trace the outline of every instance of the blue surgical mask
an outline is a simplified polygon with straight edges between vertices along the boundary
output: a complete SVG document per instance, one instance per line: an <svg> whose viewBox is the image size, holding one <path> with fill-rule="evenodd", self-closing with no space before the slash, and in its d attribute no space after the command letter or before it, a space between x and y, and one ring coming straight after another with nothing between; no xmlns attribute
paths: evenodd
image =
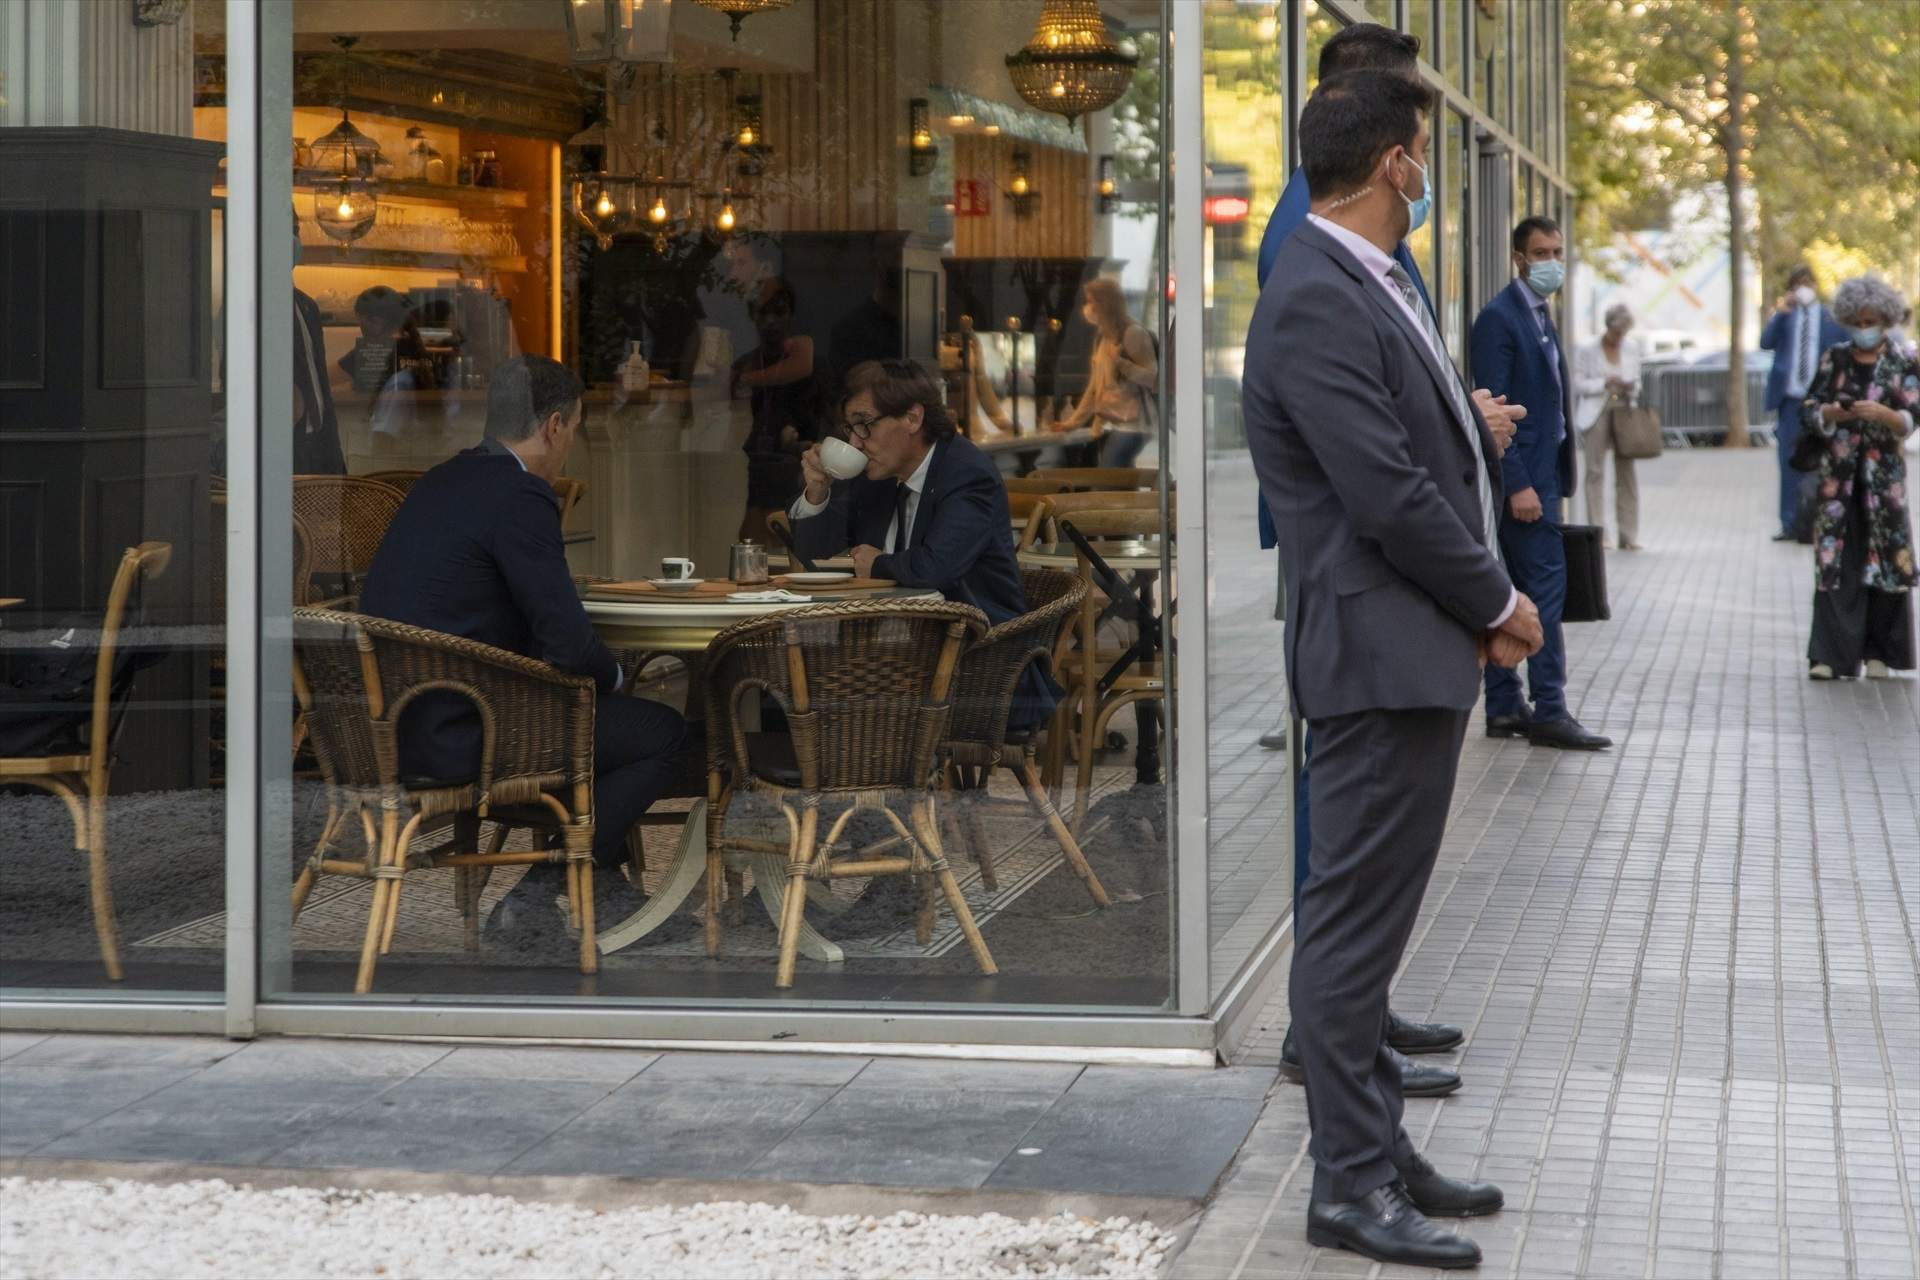
<svg viewBox="0 0 1920 1280"><path fill-rule="evenodd" d="M1856 347L1862 350L1870 350L1879 346L1884 339L1884 329L1879 326L1853 328L1851 336L1853 343Z"/></svg>
<svg viewBox="0 0 1920 1280"><path fill-rule="evenodd" d="M1529 285L1536 293L1543 297L1551 296L1561 288L1564 282L1565 270L1564 263L1557 260L1546 260L1532 263L1528 268L1526 278Z"/></svg>
<svg viewBox="0 0 1920 1280"><path fill-rule="evenodd" d="M1402 197L1409 205L1410 224L1408 235L1425 224L1429 217L1432 200L1432 194L1425 167L1408 158L1420 172L1422 177L1422 193L1418 198L1410 199L1401 193Z"/></svg>

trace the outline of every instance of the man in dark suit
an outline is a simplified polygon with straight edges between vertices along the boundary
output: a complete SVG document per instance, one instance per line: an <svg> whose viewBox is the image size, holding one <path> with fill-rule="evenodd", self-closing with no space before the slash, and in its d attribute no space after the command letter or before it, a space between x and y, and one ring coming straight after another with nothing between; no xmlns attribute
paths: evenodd
<svg viewBox="0 0 1920 1280"><path fill-rule="evenodd" d="M1576 442L1568 420L1570 377L1564 351L1547 303L1564 282L1564 237L1553 220L1535 215L1519 222L1510 238L1515 279L1483 308L1473 324L1470 353L1474 378L1494 392L1531 407L1500 462L1507 502L1500 521L1500 548L1513 581L1538 605L1545 638L1542 648L1526 662L1533 705L1529 708L1516 673L1496 665L1486 670L1486 731L1489 737L1525 737L1537 746L1594 751L1612 746L1610 738L1588 731L1571 714L1565 696L1566 662L1561 620L1566 594L1566 559L1559 528L1561 499L1574 495Z"/></svg>
<svg viewBox="0 0 1920 1280"><path fill-rule="evenodd" d="M1775 353L1766 384L1765 406L1777 414L1776 449L1779 478L1779 529L1773 540L1786 541L1794 539L1802 474L1793 470L1789 462L1800 434L1802 404L1822 352L1848 340L1849 334L1821 304L1811 269L1802 263L1791 270L1786 287L1759 338L1759 348Z"/></svg>
<svg viewBox="0 0 1920 1280"><path fill-rule="evenodd" d="M1313 205L1308 222L1284 243L1249 330L1243 401L1253 462L1276 523L1288 597L1286 651L1289 686L1314 735L1311 869L1298 903L1290 998L1306 1081L1315 1173L1307 1223L1309 1241L1386 1261L1450 1268L1477 1264L1478 1247L1433 1225L1428 1216L1492 1213L1503 1204L1499 1188L1445 1177L1416 1153L1403 1128L1400 1070L1384 1046L1389 990L1439 849L1463 736L1484 659L1517 663L1539 642L1538 613L1512 585L1493 550L1498 502L1497 448L1406 273L1391 257L1422 187L1432 93L1407 77L1353 74L1327 82L1302 111L1298 133Z"/></svg>
<svg viewBox="0 0 1920 1280"><path fill-rule="evenodd" d="M1419 38L1379 24L1356 23L1338 30L1322 48L1318 65L1321 84L1353 71L1396 74L1419 82ZM1258 254L1257 279L1264 288L1283 243L1307 221L1311 203L1305 175L1297 169L1288 181L1268 223ZM1464 1031L1450 1024L1416 1022L1389 1011L1387 1042L1399 1054L1441 1053L1464 1043ZM1311 734L1302 741L1302 762L1296 777L1294 819L1294 896L1296 903L1308 875L1311 843L1310 802ZM1399 1063L1405 1096L1436 1097L1455 1093L1463 1084L1460 1075L1449 1067L1408 1060ZM1474 390L1474 401L1502 448L1526 410L1523 405L1500 402L1482 389ZM1396 244L1392 256L1408 276L1423 308L1434 313L1417 261L1404 238ZM1281 1049L1281 1071L1289 1080L1304 1082L1297 1043L1290 1027ZM1434 193L1424 179L1408 216L1411 231L1425 223ZM1257 508L1262 549L1274 548L1278 535L1264 499ZM1260 741L1272 750L1285 747L1283 731L1277 730Z"/></svg>
<svg viewBox="0 0 1920 1280"><path fill-rule="evenodd" d="M360 603L365 613L491 644L594 679L598 688L594 737L595 897L597 918L616 922L640 907L640 895L622 876L628 830L668 785L687 734L680 714L658 702L617 695L623 676L613 655L596 635L579 599L564 556L558 500L553 487L580 426L582 383L569 369L545 356L522 355L495 370L489 387L485 440L425 473L413 486L377 550ZM469 778L477 771L482 731L470 701L452 693L423 696L401 725L401 765L407 775L440 779ZM488 938L503 946L537 949L564 940L564 917L555 909L566 878L562 863L535 864L488 917Z"/></svg>

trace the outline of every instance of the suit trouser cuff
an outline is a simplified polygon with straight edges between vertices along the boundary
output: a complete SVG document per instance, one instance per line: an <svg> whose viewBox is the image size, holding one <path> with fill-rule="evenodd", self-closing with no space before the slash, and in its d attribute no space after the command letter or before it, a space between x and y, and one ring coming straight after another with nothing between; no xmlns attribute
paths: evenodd
<svg viewBox="0 0 1920 1280"><path fill-rule="evenodd" d="M1349 1169L1329 1170L1316 1163L1313 1177L1312 1196L1317 1201L1338 1203L1356 1200L1372 1191L1401 1179L1401 1172L1390 1158L1381 1158Z"/></svg>

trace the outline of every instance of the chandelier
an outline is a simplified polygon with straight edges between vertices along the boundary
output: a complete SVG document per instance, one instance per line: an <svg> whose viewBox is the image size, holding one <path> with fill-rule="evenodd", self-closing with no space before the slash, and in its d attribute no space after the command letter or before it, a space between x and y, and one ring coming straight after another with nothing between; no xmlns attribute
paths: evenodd
<svg viewBox="0 0 1920 1280"><path fill-rule="evenodd" d="M1024 100L1038 109L1063 115L1070 126L1077 117L1108 107L1128 89L1139 54L1119 46L1109 37L1096 0L1046 0L1037 28L1027 45L1004 59L1012 82Z"/></svg>
<svg viewBox="0 0 1920 1280"><path fill-rule="evenodd" d="M737 42L744 19L755 14L784 9L792 5L792 0L695 0L696 4L727 16L730 20L732 39Z"/></svg>
<svg viewBox="0 0 1920 1280"><path fill-rule="evenodd" d="M340 36L333 41L340 50L340 122L310 147L309 172L315 183L315 221L327 236L339 243L342 250L367 234L376 221L378 200L375 168L382 158L378 143L352 124L346 102L351 49L358 37Z"/></svg>

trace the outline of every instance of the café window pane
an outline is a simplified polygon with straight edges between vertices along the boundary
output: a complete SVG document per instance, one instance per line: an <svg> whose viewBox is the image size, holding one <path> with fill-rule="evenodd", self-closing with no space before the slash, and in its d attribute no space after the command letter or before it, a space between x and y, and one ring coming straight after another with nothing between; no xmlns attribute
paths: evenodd
<svg viewBox="0 0 1920 1280"><path fill-rule="evenodd" d="M32 75L73 93L27 94L25 82L8 86L0 142L0 593L0 983L7 988L103 997L159 994L216 1001L224 976L225 593L226 459L221 321L224 140L198 106L224 84L225 59L196 40L197 7L164 26L136 27L121 5L11 6L8 35L46 53Z"/></svg>
<svg viewBox="0 0 1920 1280"><path fill-rule="evenodd" d="M709 7L676 3L667 27L585 47L559 4L469 0L451 39L436 3L353 6L295 0L293 65L267 69L293 88L294 179L296 382L293 479L267 506L292 512L303 548L292 657L303 682L302 746L287 767L292 814L263 863L267 947L267 997L747 1002L789 997L851 1005L1165 1009L1173 992L1162 624L1172 607L1159 444L1168 293L1160 227L1160 9L1134 2L1095 5L1099 65L1050 63L1045 30L1087 10L1014 3L896 5L828 0L747 14L737 34ZM1107 489L1087 509L1088 565L1063 519L1029 522L1042 490L1014 473L1097 465L1128 470L1058 484ZM1134 603L1103 620L1080 605L1102 571L1120 575ZM361 820L380 789L400 797L393 830Z"/></svg>

